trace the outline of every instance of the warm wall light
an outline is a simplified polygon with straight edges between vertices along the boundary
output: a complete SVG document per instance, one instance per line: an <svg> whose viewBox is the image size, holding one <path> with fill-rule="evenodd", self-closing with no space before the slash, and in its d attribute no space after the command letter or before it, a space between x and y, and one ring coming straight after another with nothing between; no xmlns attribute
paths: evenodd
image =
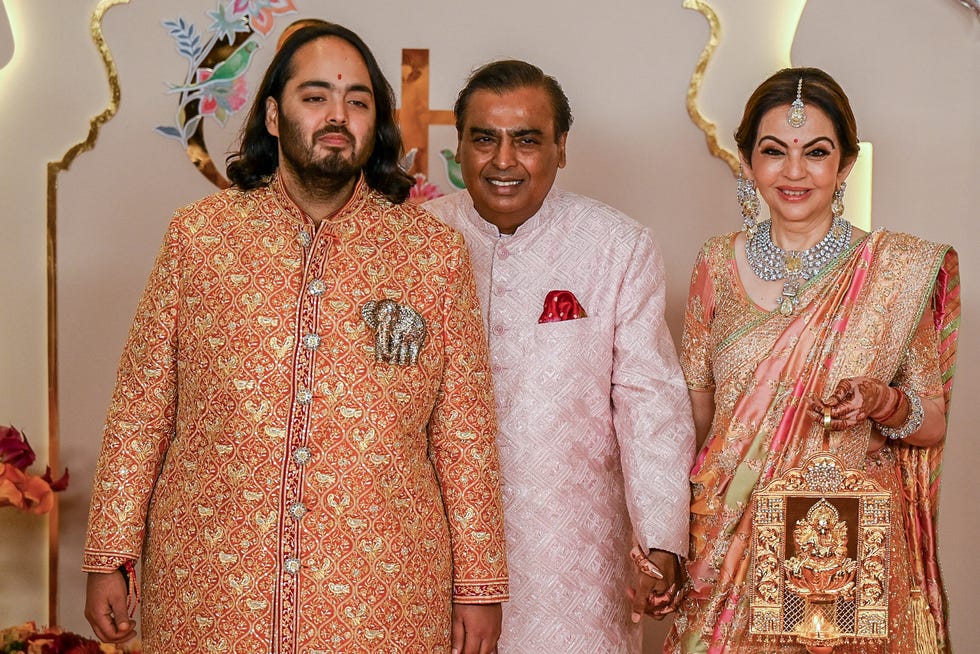
<svg viewBox="0 0 980 654"><path fill-rule="evenodd" d="M13 56L15 46L13 33L7 11L3 1L4 0L0 0L0 69L3 69L11 60Z"/></svg>
<svg viewBox="0 0 980 654"><path fill-rule="evenodd" d="M873 145L869 142L860 142L860 152L847 180L847 187L844 199L845 205L844 217L856 227L866 231L871 231Z"/></svg>
<svg viewBox="0 0 980 654"><path fill-rule="evenodd" d="M768 12L776 13L779 21L783 24L783 28L771 37L771 46L774 52L785 57L785 66L792 66L790 57L800 21L808 0L794 0L790 2L783 0L776 0L769 3Z"/></svg>

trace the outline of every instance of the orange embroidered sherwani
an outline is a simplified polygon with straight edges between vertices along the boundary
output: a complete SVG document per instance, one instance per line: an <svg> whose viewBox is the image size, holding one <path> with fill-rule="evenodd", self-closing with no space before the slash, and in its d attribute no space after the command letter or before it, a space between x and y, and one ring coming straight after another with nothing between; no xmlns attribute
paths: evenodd
<svg viewBox="0 0 980 654"><path fill-rule="evenodd" d="M277 177L254 191L225 190L176 212L139 306L122 359L96 474L84 561L86 572L109 572L126 560L142 560L142 635L144 652L370 653L449 652L451 602L492 603L508 598L492 392L484 333L463 238L417 206L392 204L360 181L349 204L317 227L288 197ZM376 362L374 332L361 315L366 301L387 299L412 307L422 318L428 331L415 366Z"/></svg>

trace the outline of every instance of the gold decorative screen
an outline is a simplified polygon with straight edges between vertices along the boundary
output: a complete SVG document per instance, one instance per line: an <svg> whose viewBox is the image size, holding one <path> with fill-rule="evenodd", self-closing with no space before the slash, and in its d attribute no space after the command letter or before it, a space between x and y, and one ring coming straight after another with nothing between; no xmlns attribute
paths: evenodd
<svg viewBox="0 0 980 654"><path fill-rule="evenodd" d="M810 458L800 467L789 470L754 494L750 581L750 632L756 639L824 646L887 638L890 535L890 494L859 470L846 469L835 455L824 452Z"/></svg>

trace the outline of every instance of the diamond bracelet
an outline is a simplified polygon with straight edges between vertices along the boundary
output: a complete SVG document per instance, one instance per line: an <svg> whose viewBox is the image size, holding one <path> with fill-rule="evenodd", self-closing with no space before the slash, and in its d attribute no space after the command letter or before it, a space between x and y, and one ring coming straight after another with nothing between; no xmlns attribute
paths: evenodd
<svg viewBox="0 0 980 654"><path fill-rule="evenodd" d="M924 412L921 400L917 394L903 388L898 388L905 396L909 404L910 411L906 421L901 425L897 427L889 427L878 423L878 428L881 434L893 440L899 440L904 439L919 430L922 425L924 418Z"/></svg>

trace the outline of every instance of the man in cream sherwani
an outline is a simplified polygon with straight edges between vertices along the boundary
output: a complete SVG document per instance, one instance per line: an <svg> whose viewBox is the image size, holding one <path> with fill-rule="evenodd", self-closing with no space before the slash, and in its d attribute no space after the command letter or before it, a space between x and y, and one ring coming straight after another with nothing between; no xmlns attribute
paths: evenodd
<svg viewBox="0 0 980 654"><path fill-rule="evenodd" d="M565 144L572 118L567 99L558 82L524 61L499 61L475 70L456 102L457 154L467 190L426 203L426 208L463 233L471 253L489 339L500 426L499 436L512 601L505 605L500 654L540 651L637 654L640 650L639 618L644 611L660 616L670 611L681 580L678 558L688 553L689 472L694 449L694 433L687 391L664 317L664 274L661 256L649 232L627 216L597 201L554 188L557 170L565 165Z"/></svg>

